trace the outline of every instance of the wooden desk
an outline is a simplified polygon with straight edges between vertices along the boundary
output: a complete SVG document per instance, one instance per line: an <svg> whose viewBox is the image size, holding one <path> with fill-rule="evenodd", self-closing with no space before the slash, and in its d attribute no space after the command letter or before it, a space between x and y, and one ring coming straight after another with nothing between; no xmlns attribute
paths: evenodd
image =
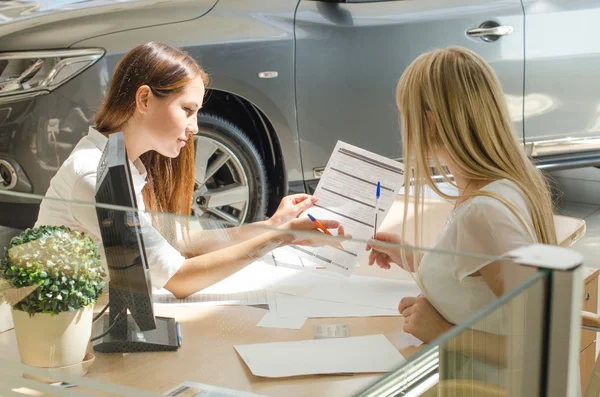
<svg viewBox="0 0 600 397"><path fill-rule="evenodd" d="M193 381L253 392L270 396L292 397L297 396L326 396L330 397L354 395L380 379L383 374L373 374L342 376L311 376L274 379L254 377L232 347L236 344L244 344L313 339L312 325L322 323L338 323L349 324L351 336L383 333L396 347L404 346L406 336L402 330L403 319L399 317L316 319L309 319L300 330L273 329L256 327L266 310L250 307L157 307L155 314L174 317L181 322L183 345L177 352L154 353L114 354L96 353L97 359L87 376L99 380L161 393L184 381ZM428 215L425 221L424 246L431 246L437 232L441 230L452 205L436 200L427 200L426 207ZM401 279L411 279L407 273L397 268L386 271L373 267L362 266L357 270L358 274ZM0 334L0 349L5 357L18 360L18 353L14 333L10 331ZM380 230L397 230L402 216L402 198L400 196ZM564 219L566 238L574 235L578 229L567 233L566 230L576 224ZM413 349L409 347L401 350L405 355Z"/></svg>

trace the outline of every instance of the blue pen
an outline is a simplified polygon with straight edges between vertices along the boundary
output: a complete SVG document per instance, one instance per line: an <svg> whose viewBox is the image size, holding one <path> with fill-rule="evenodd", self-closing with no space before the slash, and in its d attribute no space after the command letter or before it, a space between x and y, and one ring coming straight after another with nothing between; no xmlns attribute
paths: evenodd
<svg viewBox="0 0 600 397"><path fill-rule="evenodd" d="M381 186L380 182L377 183L376 196L375 213L374 228L373 239L376 239L377 226L378 222L379 201L381 190Z"/></svg>
<svg viewBox="0 0 600 397"><path fill-rule="evenodd" d="M182 344L182 337L181 333L180 324L177 320L176 323L176 333L177 341L179 348Z"/></svg>

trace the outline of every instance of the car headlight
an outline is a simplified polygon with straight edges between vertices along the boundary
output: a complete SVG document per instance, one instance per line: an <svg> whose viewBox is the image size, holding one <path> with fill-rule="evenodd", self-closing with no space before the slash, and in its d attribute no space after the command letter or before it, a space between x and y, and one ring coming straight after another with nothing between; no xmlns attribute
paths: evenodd
<svg viewBox="0 0 600 397"><path fill-rule="evenodd" d="M0 53L0 103L46 94L57 88L98 61L105 54L103 49L69 49L67 50L32 51Z"/></svg>

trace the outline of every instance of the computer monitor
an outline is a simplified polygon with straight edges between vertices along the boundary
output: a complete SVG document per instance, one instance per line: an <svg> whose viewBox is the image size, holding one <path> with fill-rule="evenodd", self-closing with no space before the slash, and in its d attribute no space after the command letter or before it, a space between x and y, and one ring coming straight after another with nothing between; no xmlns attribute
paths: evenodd
<svg viewBox="0 0 600 397"><path fill-rule="evenodd" d="M110 280L108 284L109 314L103 316L95 323L93 341L94 351L105 352L170 351L177 350L178 346L176 323L173 318L155 317L153 308L151 279L147 261L140 219L141 214L132 209L137 208L137 203L124 142L123 133L112 133L109 138L98 167L95 198L97 203L121 207L120 209L97 205L96 210Z"/></svg>

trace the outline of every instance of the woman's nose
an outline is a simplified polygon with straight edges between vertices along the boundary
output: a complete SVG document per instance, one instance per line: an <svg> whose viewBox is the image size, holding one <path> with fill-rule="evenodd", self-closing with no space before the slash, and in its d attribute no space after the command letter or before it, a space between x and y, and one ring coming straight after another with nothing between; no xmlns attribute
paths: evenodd
<svg viewBox="0 0 600 397"><path fill-rule="evenodd" d="M194 124L190 124L187 129L188 133L193 134L197 134L199 130L198 127L197 123L192 123Z"/></svg>

